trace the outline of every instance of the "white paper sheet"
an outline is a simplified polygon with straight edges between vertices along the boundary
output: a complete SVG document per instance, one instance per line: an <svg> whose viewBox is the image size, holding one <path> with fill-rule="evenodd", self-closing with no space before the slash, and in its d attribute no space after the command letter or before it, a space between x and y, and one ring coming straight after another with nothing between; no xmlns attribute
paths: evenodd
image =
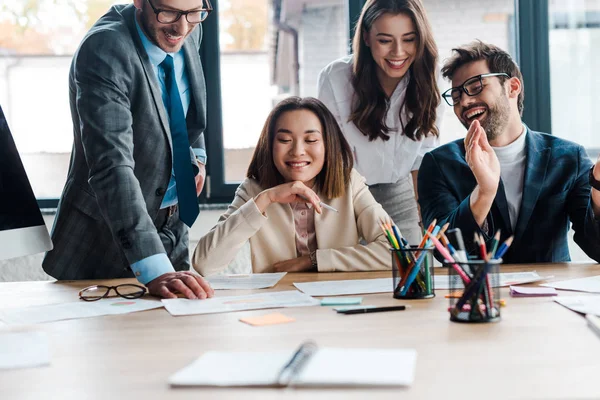
<svg viewBox="0 0 600 400"><path fill-rule="evenodd" d="M535 282L551 278L553 276L541 277L536 271L529 272L499 273L499 277L493 277L491 273L490 277L493 287L504 287L508 286ZM458 289L463 288L462 279L457 275L434 275L434 288L442 290L447 289ZM450 283L450 279L453 279L453 283L451 287Z"/></svg>
<svg viewBox="0 0 600 400"><path fill-rule="evenodd" d="M113 298L90 302L83 301L22 308L15 308L0 310L0 319L8 324L34 324L62 320L92 317L107 315L116 315L148 310L163 307L162 303L158 300L136 299Z"/></svg>
<svg viewBox="0 0 600 400"><path fill-rule="evenodd" d="M559 296L553 299L554 301L576 312L587 314L592 314L600 317L600 296L588 295L584 295L582 296Z"/></svg>
<svg viewBox="0 0 600 400"><path fill-rule="evenodd" d="M45 332L5 332L0 334L0 370L5 369L14 369L50 365L50 360L48 338Z"/></svg>
<svg viewBox="0 0 600 400"><path fill-rule="evenodd" d="M289 386L323 387L394 386L403 386L412 384L414 380L417 354L414 349L388 349L320 348L307 360L306 364L292 381ZM277 386L280 371L292 357L295 351L284 352L225 352L211 351L206 353L192 363L169 378L169 383L174 386L218 386L222 387L239 386Z"/></svg>
<svg viewBox="0 0 600 400"><path fill-rule="evenodd" d="M246 274L215 275L204 278L208 280L212 288L216 290L229 289L259 289L270 288L276 285L286 274L286 272L279 273Z"/></svg>
<svg viewBox="0 0 600 400"><path fill-rule="evenodd" d="M544 284L541 286L553 287L557 289L564 290L578 291L596 293L600 293L600 276L593 276L591 277L581 278Z"/></svg>
<svg viewBox="0 0 600 400"><path fill-rule="evenodd" d="M266 292L263 294L254 294L243 296L226 296L222 297L218 296L204 300L172 299L163 299L162 301L165 307L170 314L176 316L185 315L218 313L260 309L312 306L320 305L320 301L298 291L292 290L293 291L271 292Z"/></svg>
<svg viewBox="0 0 600 400"><path fill-rule="evenodd" d="M393 288L393 282L392 278L380 278L376 279L348 280L294 283L294 286L303 292L311 296L332 296L343 295L362 294L379 293L392 292Z"/></svg>

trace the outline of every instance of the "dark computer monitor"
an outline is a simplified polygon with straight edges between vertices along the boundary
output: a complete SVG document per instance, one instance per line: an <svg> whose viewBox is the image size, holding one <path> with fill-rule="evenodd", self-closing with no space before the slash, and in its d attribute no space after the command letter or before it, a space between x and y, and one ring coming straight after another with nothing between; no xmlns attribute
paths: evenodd
<svg viewBox="0 0 600 400"><path fill-rule="evenodd" d="M0 107L0 259L6 259L52 250L52 244L42 216L22 163L6 119L1 106Z"/></svg>

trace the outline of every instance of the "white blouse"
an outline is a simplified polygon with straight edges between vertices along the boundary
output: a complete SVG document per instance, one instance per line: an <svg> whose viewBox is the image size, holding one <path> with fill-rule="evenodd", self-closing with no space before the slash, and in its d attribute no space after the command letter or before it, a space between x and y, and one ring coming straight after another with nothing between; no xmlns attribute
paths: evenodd
<svg viewBox="0 0 600 400"><path fill-rule="evenodd" d="M331 63L320 72L318 80L318 98L325 104L335 117L352 149L354 155L355 167L361 175L365 177L368 185L384 183L395 183L401 179L407 177L411 171L417 171L422 161L424 154L434 149L439 143L438 138L432 135L425 138L420 141L414 141L399 132L390 132L390 138L387 142L379 138L371 142L356 126L353 122L349 121L354 93L351 80L353 56L351 55ZM398 84L390 99L390 104L386 119L386 125L392 129L403 129L400 121L399 110L404 100L409 79L408 73ZM438 109L436 125L440 128L443 106L440 101ZM405 110L402 117L406 124L408 120Z"/></svg>

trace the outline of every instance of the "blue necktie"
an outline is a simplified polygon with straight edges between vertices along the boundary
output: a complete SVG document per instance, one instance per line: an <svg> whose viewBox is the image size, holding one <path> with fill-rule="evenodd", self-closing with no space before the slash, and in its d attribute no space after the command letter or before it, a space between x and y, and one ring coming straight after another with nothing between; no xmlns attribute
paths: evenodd
<svg viewBox="0 0 600 400"><path fill-rule="evenodd" d="M165 72L165 82L169 100L167 109L169 113L173 152L173 167L175 174L176 185L179 208L179 218L190 228L198 216L199 210L195 183L189 148L190 148L186 123L183 107L176 81L174 69L173 56L167 55L163 62L160 64Z"/></svg>

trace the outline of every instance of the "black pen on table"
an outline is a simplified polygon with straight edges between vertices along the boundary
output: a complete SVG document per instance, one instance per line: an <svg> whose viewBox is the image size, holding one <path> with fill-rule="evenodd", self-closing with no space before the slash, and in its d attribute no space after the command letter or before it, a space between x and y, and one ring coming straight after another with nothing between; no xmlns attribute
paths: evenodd
<svg viewBox="0 0 600 400"><path fill-rule="evenodd" d="M379 312L396 311L405 310L407 306L401 305L400 306L378 307L370 308L364 307L366 308L352 309L340 311L339 312L339 313L344 314L351 314L374 313Z"/></svg>

